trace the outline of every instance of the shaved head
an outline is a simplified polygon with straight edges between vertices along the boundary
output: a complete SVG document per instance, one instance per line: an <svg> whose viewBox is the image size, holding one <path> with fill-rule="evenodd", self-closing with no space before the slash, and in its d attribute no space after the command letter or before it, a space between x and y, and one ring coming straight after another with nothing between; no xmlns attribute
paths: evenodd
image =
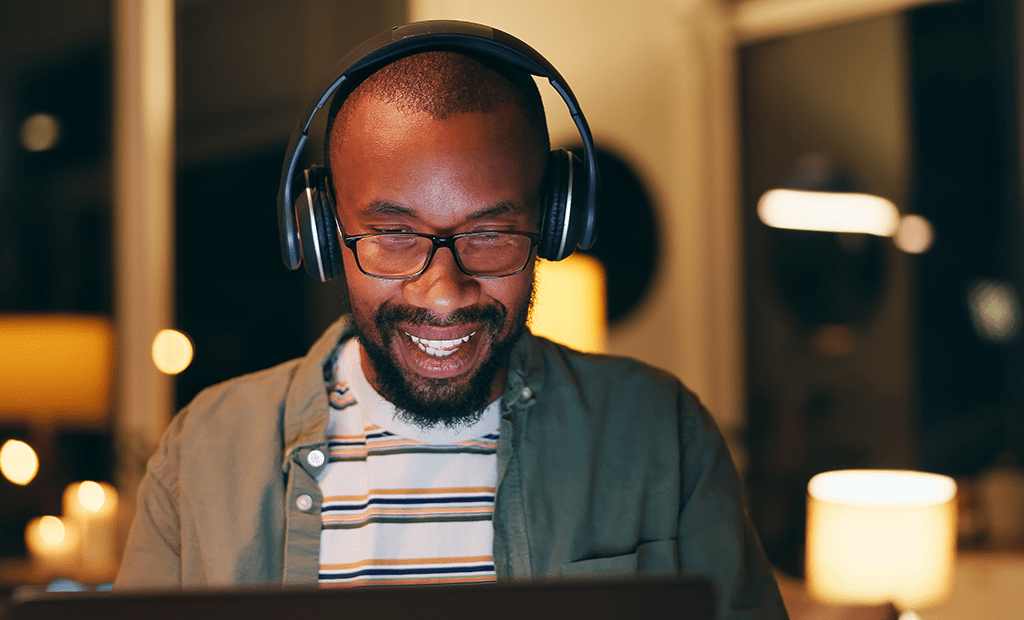
<svg viewBox="0 0 1024 620"><path fill-rule="evenodd" d="M335 97L330 108L325 149L325 161L332 170L331 152L336 152L353 110L363 101L369 98L390 104L407 113L425 113L438 120L444 120L455 113L489 112L499 105L511 104L523 113L534 136L545 152L551 149L542 102L536 85L531 75L501 66L490 66L467 56L453 52L433 51L407 56L388 64L365 79L346 98Z"/></svg>

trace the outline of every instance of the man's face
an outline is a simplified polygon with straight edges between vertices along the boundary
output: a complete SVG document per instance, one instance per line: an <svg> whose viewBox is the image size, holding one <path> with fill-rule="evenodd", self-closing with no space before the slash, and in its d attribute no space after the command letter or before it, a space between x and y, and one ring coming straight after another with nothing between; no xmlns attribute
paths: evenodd
<svg viewBox="0 0 1024 620"><path fill-rule="evenodd" d="M520 112L508 104L486 113L456 113L441 121L423 113L408 112L368 97L358 103L345 124L342 140L331 151L332 173L340 225L348 236L380 232L414 232L445 236L464 232L506 230L537 231L539 195L545 155ZM524 327L532 290L533 260L520 274L494 279L475 278L460 272L449 249L438 248L428 269L420 276L399 281L369 277L360 271L351 250L343 250L346 276L355 324L362 344L362 367L370 383L412 421L424 425L454 425L475 419L484 406L502 393L509 351Z"/></svg>

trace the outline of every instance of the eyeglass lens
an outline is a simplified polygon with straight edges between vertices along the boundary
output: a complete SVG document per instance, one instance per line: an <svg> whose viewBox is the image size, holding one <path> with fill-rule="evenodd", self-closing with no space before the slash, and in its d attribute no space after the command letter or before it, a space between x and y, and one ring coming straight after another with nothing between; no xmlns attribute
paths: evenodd
<svg viewBox="0 0 1024 620"><path fill-rule="evenodd" d="M482 233L458 237L453 243L458 262L468 275L490 277L508 275L522 269L528 260L532 246L529 236L500 233ZM358 240L354 246L361 269L371 275L387 277L410 277L422 272L429 258L434 244L430 238L411 235L372 235Z"/></svg>

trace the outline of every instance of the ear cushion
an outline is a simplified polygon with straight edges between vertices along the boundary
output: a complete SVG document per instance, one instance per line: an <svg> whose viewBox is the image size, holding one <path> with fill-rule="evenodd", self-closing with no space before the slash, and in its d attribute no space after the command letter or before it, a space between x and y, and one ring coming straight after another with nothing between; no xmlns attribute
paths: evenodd
<svg viewBox="0 0 1024 620"><path fill-rule="evenodd" d="M306 270L311 276L322 281L327 281L339 273L342 257L340 243L337 233L336 214L326 186L327 180L326 169L312 165L305 173L306 187L299 195L295 203L295 209L303 260Z"/></svg>
<svg viewBox="0 0 1024 620"><path fill-rule="evenodd" d="M546 187L541 220L541 230L542 236L537 255L551 261L563 260L574 252L579 242L580 226L586 207L586 177L582 162L572 153L564 149L553 149L549 155L545 183Z"/></svg>

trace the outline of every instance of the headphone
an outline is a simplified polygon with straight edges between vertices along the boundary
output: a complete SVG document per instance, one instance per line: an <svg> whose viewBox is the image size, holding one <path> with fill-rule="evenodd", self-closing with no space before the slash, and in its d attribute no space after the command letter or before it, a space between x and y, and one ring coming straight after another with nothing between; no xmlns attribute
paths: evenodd
<svg viewBox="0 0 1024 620"><path fill-rule="evenodd" d="M314 115L333 96L346 97L363 79L390 62L420 52L440 50L460 53L497 62L532 75L547 78L568 107L583 142L583 161L565 149L553 149L548 156L541 221L541 240L538 246L538 257L556 261L568 257L577 248L590 249L596 237L597 198L599 181L593 137L575 97L555 68L537 52L515 37L496 29L468 22L438 20L417 22L395 27L366 41L340 60L318 90L321 94L308 108L288 144L277 200L279 229L283 263L294 271L302 262L310 275L325 282L341 272L342 249L335 209L330 198L328 174L325 168L313 165L303 173L305 187L294 193L295 172Z"/></svg>

